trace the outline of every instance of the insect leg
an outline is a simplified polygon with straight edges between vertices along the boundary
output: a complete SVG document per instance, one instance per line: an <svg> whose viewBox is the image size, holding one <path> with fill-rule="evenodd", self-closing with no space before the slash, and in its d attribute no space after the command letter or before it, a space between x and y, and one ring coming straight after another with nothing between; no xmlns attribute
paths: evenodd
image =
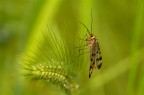
<svg viewBox="0 0 144 95"><path fill-rule="evenodd" d="M79 55L75 56L75 58L71 61L74 62L74 60L78 58L78 56L91 52L89 51L81 53Z"/></svg>

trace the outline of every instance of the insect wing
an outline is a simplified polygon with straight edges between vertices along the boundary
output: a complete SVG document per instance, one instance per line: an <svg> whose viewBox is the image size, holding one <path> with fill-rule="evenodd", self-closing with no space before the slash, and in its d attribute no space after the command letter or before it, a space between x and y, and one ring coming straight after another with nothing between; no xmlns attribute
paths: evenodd
<svg viewBox="0 0 144 95"><path fill-rule="evenodd" d="M102 58L100 49L98 41L96 41L96 51L97 49L96 56L96 65L98 69L100 69L102 65Z"/></svg>
<svg viewBox="0 0 144 95"><path fill-rule="evenodd" d="M92 62L90 62L89 75L89 79L91 77L93 70L95 67L95 57L91 56L91 60L90 61Z"/></svg>

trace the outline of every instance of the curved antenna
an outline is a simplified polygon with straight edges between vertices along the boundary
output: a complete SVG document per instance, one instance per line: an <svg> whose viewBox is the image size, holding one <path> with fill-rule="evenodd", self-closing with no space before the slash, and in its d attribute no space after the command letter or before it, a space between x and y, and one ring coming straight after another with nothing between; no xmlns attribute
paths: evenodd
<svg viewBox="0 0 144 95"><path fill-rule="evenodd" d="M93 21L92 10L91 8L91 35L92 33L92 29Z"/></svg>
<svg viewBox="0 0 144 95"><path fill-rule="evenodd" d="M86 28L88 33L91 34L89 30L85 25L85 24L80 21L78 22L80 23Z"/></svg>

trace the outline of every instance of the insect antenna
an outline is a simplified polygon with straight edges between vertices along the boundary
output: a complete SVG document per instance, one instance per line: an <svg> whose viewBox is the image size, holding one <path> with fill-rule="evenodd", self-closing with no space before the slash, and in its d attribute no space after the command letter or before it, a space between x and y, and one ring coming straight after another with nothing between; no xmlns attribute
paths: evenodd
<svg viewBox="0 0 144 95"><path fill-rule="evenodd" d="M83 25L87 30L88 33L91 34L89 30L86 26L85 24L80 21L78 22Z"/></svg>

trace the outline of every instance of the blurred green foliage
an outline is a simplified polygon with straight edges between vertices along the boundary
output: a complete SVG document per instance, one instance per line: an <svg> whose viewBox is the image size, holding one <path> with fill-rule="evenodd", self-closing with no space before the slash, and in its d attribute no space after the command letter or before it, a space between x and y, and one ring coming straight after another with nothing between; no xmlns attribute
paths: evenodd
<svg viewBox="0 0 144 95"><path fill-rule="evenodd" d="M143 58L144 46L143 41L144 43L144 31L143 27L144 23L144 0L78 0L0 0L0 77L0 95L61 95L66 94L62 91L56 86L49 84L42 85L39 81L32 83L27 79L21 76L20 65L23 65L23 61L20 57L26 53L34 53L29 50L33 50L35 52L32 56L37 56L36 54L40 55L38 50L32 46L36 41L42 48L48 44L41 44L43 40L40 35L43 30L43 26L51 26L56 34L61 33L66 46L67 52L70 56L65 58L75 58L76 54L74 54L73 50L75 44L80 46L86 43L83 42L79 45L79 38L85 38L86 31L83 26L78 23L78 21L82 21L90 29L91 17L91 8L93 11L93 32L97 37L99 41L103 58L103 65L101 70L94 70L91 79L88 79L89 59L89 53L85 54L79 59L80 61L79 67L77 71L77 81L79 85L78 94L81 95L143 95L144 93L144 62ZM73 64L73 67L78 66L78 65Z"/></svg>

